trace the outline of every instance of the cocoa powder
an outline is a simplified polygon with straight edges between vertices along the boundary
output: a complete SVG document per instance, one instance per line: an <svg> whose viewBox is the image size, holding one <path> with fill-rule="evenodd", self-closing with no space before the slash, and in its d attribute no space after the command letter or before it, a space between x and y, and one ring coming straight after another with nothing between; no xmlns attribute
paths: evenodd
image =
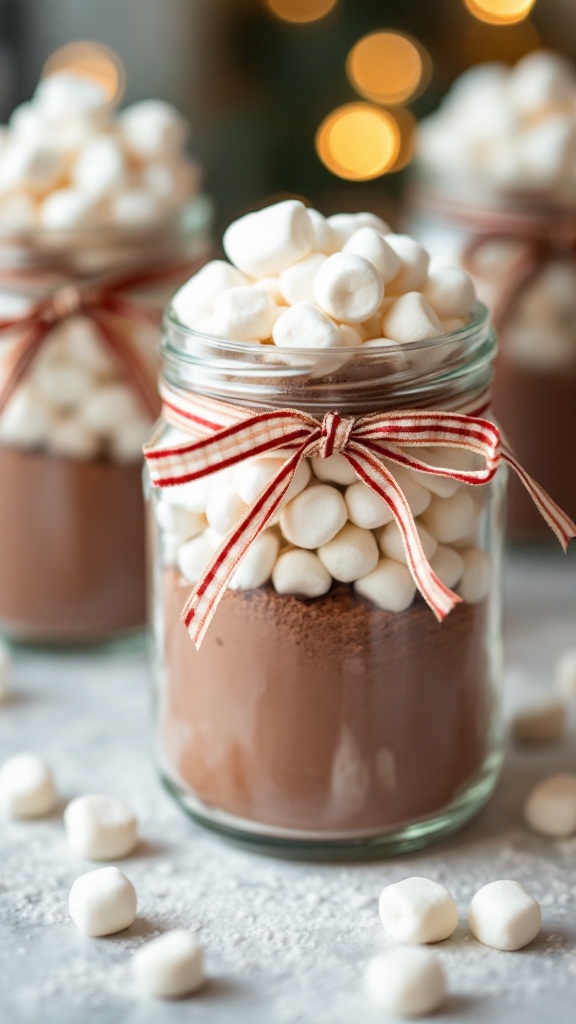
<svg viewBox="0 0 576 1024"><path fill-rule="evenodd" d="M249 592L227 591L198 653L179 618L190 587L174 568L164 569L164 663L159 729L162 761L172 780L190 790L206 805L244 819L284 829L324 833L362 834L390 829L442 810L482 766L486 753L490 709L486 603L474 606L459 605L441 626L421 599L400 615L379 610L342 584L315 601L278 595L269 587Z"/></svg>
<svg viewBox="0 0 576 1024"><path fill-rule="evenodd" d="M106 460L82 461L46 454L0 447L0 627L14 638L42 642L81 642L95 640L141 626L146 618L145 585L144 520L140 464L122 465Z"/></svg>

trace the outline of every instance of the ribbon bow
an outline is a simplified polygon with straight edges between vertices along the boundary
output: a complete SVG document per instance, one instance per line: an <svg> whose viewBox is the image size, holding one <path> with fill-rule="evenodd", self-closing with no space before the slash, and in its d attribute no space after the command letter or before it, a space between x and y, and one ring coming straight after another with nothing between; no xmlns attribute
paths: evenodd
<svg viewBox="0 0 576 1024"><path fill-rule="evenodd" d="M157 380L132 343L126 322L160 326L163 311L139 303L130 293L136 289L180 282L197 269L197 263L189 261L162 267L139 267L127 272L61 281L54 286L54 277L23 271L1 272L0 285L18 286L23 289L43 289L46 293L44 297L34 302L24 314L8 319L0 319L0 332L22 331L22 336L6 338L13 346L8 358L3 361L0 370L0 413L6 405L51 331L58 323L76 314L89 317L97 327L103 342L108 348L133 388L144 412L153 420L158 414Z"/></svg>
<svg viewBox="0 0 576 1024"><path fill-rule="evenodd" d="M477 400L475 411L405 410L346 418L328 411L321 422L304 412L292 409L251 410L187 393L162 382L161 387L164 416L169 423L201 436L199 440L156 449L154 439L144 450L152 482L156 487L171 487L195 481L266 452L287 450L287 458L240 520L231 529L187 601L181 617L198 649L231 577L253 543L278 511L302 459L313 457L326 458L337 452L347 460L359 479L372 489L388 506L400 530L410 573L422 595L440 622L461 599L435 575L424 552L410 507L400 486L381 458L415 471L442 476L473 485L487 484L494 476L501 462L509 464L518 474L564 549L576 534L576 525L520 467L493 423L479 415L489 408L489 394ZM484 459L484 468L467 470L434 467L403 449L433 446L463 449Z"/></svg>

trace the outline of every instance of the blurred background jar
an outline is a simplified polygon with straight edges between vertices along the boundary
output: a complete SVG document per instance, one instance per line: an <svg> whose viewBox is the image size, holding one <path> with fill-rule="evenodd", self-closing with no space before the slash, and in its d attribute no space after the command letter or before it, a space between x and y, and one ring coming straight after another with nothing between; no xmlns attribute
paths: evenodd
<svg viewBox="0 0 576 1024"><path fill-rule="evenodd" d="M15 640L61 643L94 641L121 635L143 626L145 619L144 529L141 493L142 444L158 412L156 396L157 351L162 310L169 296L206 254L210 204L198 194L200 178L198 167L185 156L188 124L174 108L158 101L145 101L115 113L122 88L122 66L111 51L91 51L101 62L87 63L81 45L68 50L66 65L53 58L32 99L15 109L2 135L0 161L0 475L0 629Z"/></svg>
<svg viewBox="0 0 576 1024"><path fill-rule="evenodd" d="M503 64L484 64L467 72L455 83L437 113L423 122L418 133L416 177L411 190L410 226L433 253L448 253L473 275L479 295L489 305L500 340L494 389L494 407L505 431L513 438L519 458L572 517L576 514L576 475L573 456L576 440L576 74L566 58L550 53L539 52L527 55L510 70ZM516 480L511 482L509 518L511 535L518 540L542 539L546 528ZM569 453L569 464L560 452Z"/></svg>

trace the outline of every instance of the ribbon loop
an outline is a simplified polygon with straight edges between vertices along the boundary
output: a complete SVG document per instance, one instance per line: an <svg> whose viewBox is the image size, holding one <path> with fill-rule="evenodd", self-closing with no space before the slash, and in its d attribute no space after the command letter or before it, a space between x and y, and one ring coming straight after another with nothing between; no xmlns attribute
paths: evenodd
<svg viewBox="0 0 576 1024"><path fill-rule="evenodd" d="M327 412L323 418L321 430L321 437L318 450L318 456L324 459L328 458L335 453L340 453L344 451L348 443L351 433L354 428L355 422L354 418L342 418L337 412Z"/></svg>

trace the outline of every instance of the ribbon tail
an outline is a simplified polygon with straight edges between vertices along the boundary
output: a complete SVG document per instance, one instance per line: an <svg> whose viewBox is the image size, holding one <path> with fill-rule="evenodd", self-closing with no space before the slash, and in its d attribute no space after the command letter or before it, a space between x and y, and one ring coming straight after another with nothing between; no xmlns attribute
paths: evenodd
<svg viewBox="0 0 576 1024"><path fill-rule="evenodd" d="M124 371L127 381L131 384L145 414L153 421L157 418L159 411L156 378L148 369L141 358L137 355L124 331L113 324L111 316L101 312L97 309L88 309L87 314L97 327L104 342L111 352L114 358Z"/></svg>
<svg viewBox="0 0 576 1024"><path fill-rule="evenodd" d="M307 447L308 442L291 456L262 491L254 503L229 533L189 597L183 610L181 618L197 650L199 650L210 623L234 573L257 538L264 530L279 508Z"/></svg>
<svg viewBox="0 0 576 1024"><path fill-rule="evenodd" d="M515 472L533 500L540 513L560 542L564 551L566 551L570 541L576 537L576 524L553 500L548 494L522 467L507 444L502 440L501 452L503 461L509 465Z"/></svg>
<svg viewBox="0 0 576 1024"><path fill-rule="evenodd" d="M361 481L368 485L390 508L401 534L407 558L407 566L420 593L438 620L442 621L447 615L462 599L441 582L432 569L423 549L413 516L407 501L399 485L393 476L367 448L355 441L351 441L342 453L354 470Z"/></svg>

